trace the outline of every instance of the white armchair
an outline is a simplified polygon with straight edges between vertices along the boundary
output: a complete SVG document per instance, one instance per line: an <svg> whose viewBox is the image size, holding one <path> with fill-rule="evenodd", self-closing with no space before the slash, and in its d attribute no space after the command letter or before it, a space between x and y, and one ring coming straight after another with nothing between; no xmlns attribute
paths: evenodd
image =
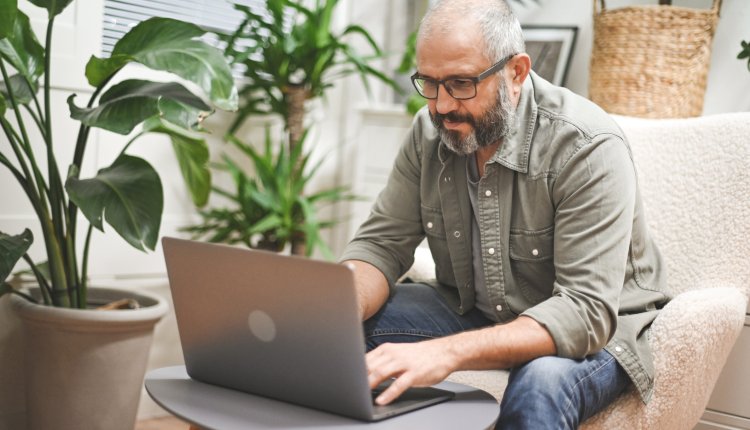
<svg viewBox="0 0 750 430"><path fill-rule="evenodd" d="M701 417L720 372L744 323L750 284L750 113L736 113L686 119L653 120L624 117L615 117L630 141L649 223L668 265L668 284L677 296L663 310L652 325L651 336L656 370L655 389L650 403L644 406L634 389L622 396L610 406L584 423L581 429L637 429L680 430L693 428ZM500 399L507 383L507 371L470 371L454 373L449 379L482 388ZM418 279L434 274L434 265L428 253L422 251L417 254L415 265L408 275Z"/></svg>

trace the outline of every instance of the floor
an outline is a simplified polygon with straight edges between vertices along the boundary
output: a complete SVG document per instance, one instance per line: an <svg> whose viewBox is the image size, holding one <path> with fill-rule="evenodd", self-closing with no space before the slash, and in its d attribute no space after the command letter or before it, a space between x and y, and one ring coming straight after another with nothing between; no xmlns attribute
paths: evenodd
<svg viewBox="0 0 750 430"><path fill-rule="evenodd" d="M187 423L171 416L150 419L146 420L142 420L137 422L134 430L187 430L191 427Z"/></svg>

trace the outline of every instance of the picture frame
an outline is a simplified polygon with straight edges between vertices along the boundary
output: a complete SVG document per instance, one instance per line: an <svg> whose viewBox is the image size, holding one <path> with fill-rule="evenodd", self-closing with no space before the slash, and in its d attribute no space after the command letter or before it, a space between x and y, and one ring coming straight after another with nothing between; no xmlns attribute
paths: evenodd
<svg viewBox="0 0 750 430"><path fill-rule="evenodd" d="M532 70L545 79L558 86L565 86L570 65L577 38L578 26L558 26L524 25L522 27L526 44L526 51L532 59Z"/></svg>

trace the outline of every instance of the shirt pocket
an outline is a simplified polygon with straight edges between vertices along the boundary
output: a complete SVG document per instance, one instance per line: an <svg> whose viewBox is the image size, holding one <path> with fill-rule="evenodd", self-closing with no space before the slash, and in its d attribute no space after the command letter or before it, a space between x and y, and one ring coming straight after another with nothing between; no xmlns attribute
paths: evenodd
<svg viewBox="0 0 750 430"><path fill-rule="evenodd" d="M555 277L554 262L554 227L552 226L543 229L534 231L517 229L511 229L509 247L511 269L515 282L524 298L533 305L542 302L552 295Z"/></svg>
<svg viewBox="0 0 750 430"><path fill-rule="evenodd" d="M436 266L436 278L441 283L451 285L455 285L455 281L447 243L447 237L445 231L445 225L441 210L422 205L421 208L422 224L427 238L428 244Z"/></svg>
<svg viewBox="0 0 750 430"><path fill-rule="evenodd" d="M421 208L422 223L424 231L428 238L434 238L446 240L445 226L441 210L422 205Z"/></svg>

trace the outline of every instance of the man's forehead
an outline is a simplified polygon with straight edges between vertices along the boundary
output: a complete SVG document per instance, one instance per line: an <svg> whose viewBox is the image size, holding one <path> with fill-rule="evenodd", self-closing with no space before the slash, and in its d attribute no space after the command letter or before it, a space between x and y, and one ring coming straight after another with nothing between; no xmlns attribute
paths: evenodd
<svg viewBox="0 0 750 430"><path fill-rule="evenodd" d="M450 33L441 31L430 34L426 34L417 41L416 50L416 57L417 67L421 72L423 67L430 68L434 66L448 63L465 64L465 68L471 70L478 64L484 65L488 60L484 50L484 42L478 31L472 29L467 31Z"/></svg>

